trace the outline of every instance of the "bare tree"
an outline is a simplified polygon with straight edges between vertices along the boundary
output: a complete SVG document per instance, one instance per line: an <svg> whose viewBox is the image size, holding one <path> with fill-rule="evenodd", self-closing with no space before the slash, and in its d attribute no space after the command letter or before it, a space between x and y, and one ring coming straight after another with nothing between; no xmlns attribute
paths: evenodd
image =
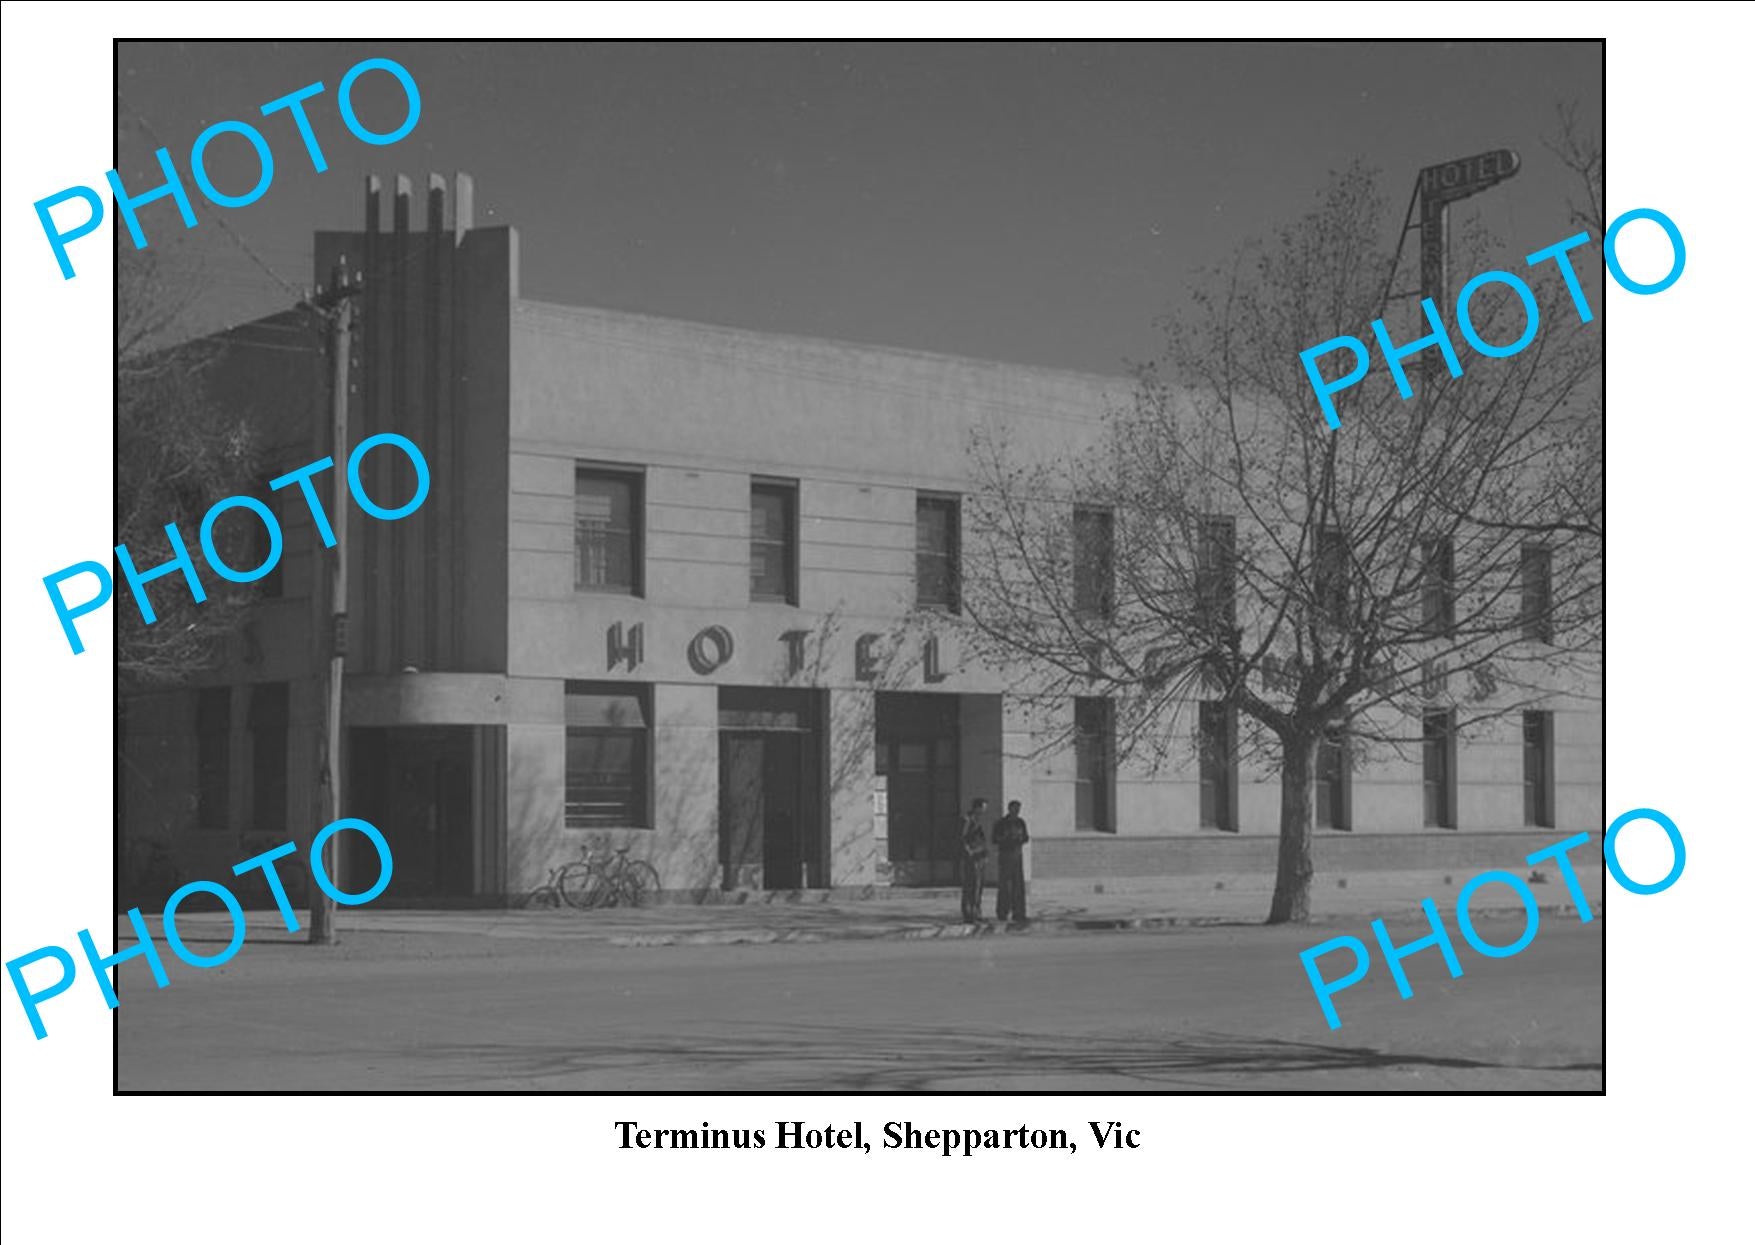
<svg viewBox="0 0 1755 1245"><path fill-rule="evenodd" d="M1556 135L1543 144L1572 176L1577 197L1568 202L1571 224L1600 243L1607 228L1604 157L1600 135L1592 133L1579 119L1577 104L1558 104ZM1550 478L1552 489L1568 495L1564 508L1572 521L1585 524L1600 541L1604 534L1604 500L1600 437L1603 426L1603 399L1600 385L1587 401L1597 439L1576 441L1566 446L1568 452L1554 456Z"/></svg>
<svg viewBox="0 0 1755 1245"><path fill-rule="evenodd" d="M170 346L183 315L200 290L198 277L152 250L118 249L117 342L116 542L127 546L136 566L145 570L174 556L164 528L175 522L194 558L201 558L196 542L200 519L215 501L251 489L255 479L252 440L241 416L218 405L207 393L207 377L218 356L211 339ZM117 673L125 692L181 682L216 661L227 638L234 634L248 598L225 581L203 575L208 600L197 604L181 581L159 581L151 599L157 622L146 624L123 583L117 584ZM250 536L249 526L241 519L216 526L216 544L231 565L255 565L237 550Z"/></svg>
<svg viewBox="0 0 1755 1245"><path fill-rule="evenodd" d="M1562 103L1557 106L1556 134L1543 144L1566 170L1574 176L1581 198L1569 204L1572 224L1599 239L1604 235L1607 223L1606 210L1604 156L1600 136L1590 132L1579 118L1577 104Z"/></svg>
<svg viewBox="0 0 1755 1245"><path fill-rule="evenodd" d="M1422 380L1418 359L1408 360L1415 399L1405 400L1379 360L1365 380L1338 395L1343 428L1331 432L1300 361L1299 352L1343 333L1372 342L1392 261L1379 242L1391 220L1369 174L1356 169L1335 177L1318 209L1208 277L1187 316L1170 325L1164 359L1140 370L1133 401L1111 415L1093 450L1059 462L1033 459L999 434L977 435L963 596L971 646L993 662L1024 662L1048 695L1110 697L1117 753L1156 765L1187 744L1176 723L1189 704L1208 701L1217 719L1211 746L1264 758L1280 775L1279 856L1269 923L1306 920L1309 908L1314 773L1322 747L1350 750L1355 764L1373 751L1424 746L1434 728L1466 735L1485 721L1568 694L1590 694L1600 669L1602 589L1599 325L1582 325L1560 280L1525 270L1542 310L1539 333L1521 354L1500 360L1472 355L1454 330L1465 374ZM1520 301L1504 286L1487 286L1470 302L1471 324L1490 343L1515 341L1526 323ZM1471 273L1494 267L1467 239L1452 263ZM1565 462L1572 487L1555 488L1554 463Z"/></svg>

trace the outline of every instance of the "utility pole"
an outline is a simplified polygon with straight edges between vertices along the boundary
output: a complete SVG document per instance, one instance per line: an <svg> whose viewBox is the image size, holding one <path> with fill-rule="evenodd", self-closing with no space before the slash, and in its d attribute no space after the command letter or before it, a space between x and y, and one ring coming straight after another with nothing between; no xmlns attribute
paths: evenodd
<svg viewBox="0 0 1755 1245"><path fill-rule="evenodd" d="M354 290L344 260L334 271L330 296L317 304L327 320L332 365L330 455L335 464L330 520L336 542L331 554L329 657L326 691L326 726L323 756L324 825L342 818L342 714L345 660L347 653L347 519L348 505L344 469L348 454L348 413ZM335 944L335 901L314 880L310 889L309 944ZM323 871L337 889L343 889L336 836L331 836L323 847Z"/></svg>

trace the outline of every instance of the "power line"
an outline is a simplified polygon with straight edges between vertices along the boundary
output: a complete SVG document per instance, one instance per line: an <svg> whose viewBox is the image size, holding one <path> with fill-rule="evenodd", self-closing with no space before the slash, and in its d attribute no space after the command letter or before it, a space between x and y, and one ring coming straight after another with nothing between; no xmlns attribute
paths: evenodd
<svg viewBox="0 0 1755 1245"><path fill-rule="evenodd" d="M297 301L304 301L307 296L306 291L286 280L226 222L223 215L215 215L209 218L265 273ZM119 111L126 112L141 128L152 142L155 148L164 148L168 146L139 111L129 106L118 88L117 97Z"/></svg>

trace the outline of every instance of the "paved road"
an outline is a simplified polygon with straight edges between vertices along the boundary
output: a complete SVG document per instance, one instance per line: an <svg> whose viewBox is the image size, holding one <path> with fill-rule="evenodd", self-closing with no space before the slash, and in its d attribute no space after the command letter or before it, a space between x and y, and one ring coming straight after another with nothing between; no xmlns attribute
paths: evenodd
<svg viewBox="0 0 1755 1245"><path fill-rule="evenodd" d="M1452 982L1435 950L1405 962L1417 993L1403 1002L1382 966L1336 999L1344 1028L1327 1030L1296 952L1339 931L1237 927L1035 938L644 948L439 934L355 934L339 949L251 943L223 968L201 971L171 961L172 986L156 991L136 960L124 966L118 1045L121 1089L237 1089L999 1091L1063 1089L1103 1092L1250 1089L1598 1089L1602 1088L1602 925L1547 918L1532 946L1509 960L1484 960L1457 941L1466 976ZM1522 924L1481 921L1484 938L1511 943Z"/></svg>

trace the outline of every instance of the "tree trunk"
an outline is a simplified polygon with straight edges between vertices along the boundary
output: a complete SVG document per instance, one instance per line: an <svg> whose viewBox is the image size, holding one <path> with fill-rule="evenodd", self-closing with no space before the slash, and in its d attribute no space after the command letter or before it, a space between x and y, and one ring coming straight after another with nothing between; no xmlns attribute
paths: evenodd
<svg viewBox="0 0 1755 1245"><path fill-rule="evenodd" d="M1313 777L1316 742L1314 737L1286 737L1281 740L1283 750L1280 833L1276 882L1267 924L1307 921L1309 917L1309 890L1314 871L1311 858L1313 818Z"/></svg>

